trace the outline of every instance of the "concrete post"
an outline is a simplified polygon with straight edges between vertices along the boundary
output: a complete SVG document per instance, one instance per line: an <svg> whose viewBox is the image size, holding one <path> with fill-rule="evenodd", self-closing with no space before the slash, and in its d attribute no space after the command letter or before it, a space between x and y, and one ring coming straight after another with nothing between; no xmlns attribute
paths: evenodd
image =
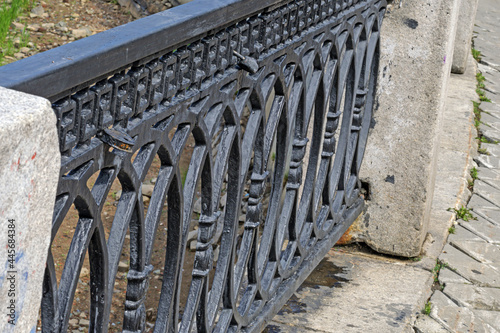
<svg viewBox="0 0 500 333"><path fill-rule="evenodd" d="M365 242L378 252L407 257L418 256L427 233L436 172L437 151L442 114L448 79L450 75L460 0L415 0L403 2L386 15L381 32L381 59L378 86L378 108L375 112L360 177L369 183L370 199L366 212L351 229L351 239Z"/></svg>
<svg viewBox="0 0 500 333"><path fill-rule="evenodd" d="M468 57L471 52L471 43L474 24L478 4L478 0L460 0L460 4L459 15L455 40L454 53L452 67L452 73L461 74L465 72Z"/></svg>
<svg viewBox="0 0 500 333"><path fill-rule="evenodd" d="M49 102L45 99L0 87L0 263L0 332L35 332L42 294L42 282L51 234L51 225L60 165L60 157L55 115Z"/></svg>

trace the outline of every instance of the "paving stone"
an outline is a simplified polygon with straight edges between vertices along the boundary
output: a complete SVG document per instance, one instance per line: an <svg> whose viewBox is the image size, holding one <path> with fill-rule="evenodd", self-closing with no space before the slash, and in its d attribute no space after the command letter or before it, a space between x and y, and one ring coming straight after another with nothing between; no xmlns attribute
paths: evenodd
<svg viewBox="0 0 500 333"><path fill-rule="evenodd" d="M485 167L489 168L498 169L500 168L500 158L490 155L481 154L474 159L480 167Z"/></svg>
<svg viewBox="0 0 500 333"><path fill-rule="evenodd" d="M485 64L479 63L477 63L478 69L479 72L483 73L483 74L488 81L489 75L490 75L494 72L496 72L496 70L490 67Z"/></svg>
<svg viewBox="0 0 500 333"><path fill-rule="evenodd" d="M500 181L500 171L483 167L478 167L477 170L478 178L484 180L496 180Z"/></svg>
<svg viewBox="0 0 500 333"><path fill-rule="evenodd" d="M477 194L473 193L467 207L471 209L477 214L476 210L482 210L487 209L495 211L495 210L499 210L499 214L500 212L500 207L497 206Z"/></svg>
<svg viewBox="0 0 500 333"><path fill-rule="evenodd" d="M479 310L473 310L473 314L474 313L476 317L479 317L490 325L497 330L500 331L500 312L495 311Z"/></svg>
<svg viewBox="0 0 500 333"><path fill-rule="evenodd" d="M478 130L482 133L484 129L491 129L498 131L500 131L500 123L498 119L499 117L500 119L500 112L482 112L481 115L481 119L480 124ZM486 127L485 128L481 127L483 126L486 125Z"/></svg>
<svg viewBox="0 0 500 333"><path fill-rule="evenodd" d="M500 146L499 144L491 143L483 143L482 142L481 147L486 149L491 155L498 158L499 156L500 158ZM497 132L496 136L500 136L500 122L494 124L498 126L499 127L493 130ZM493 139L499 141L500 141L500 140L496 139Z"/></svg>
<svg viewBox="0 0 500 333"><path fill-rule="evenodd" d="M440 270L438 278L439 279L439 283L446 286L451 283L456 283L467 284L471 282L467 280L446 267L444 267Z"/></svg>
<svg viewBox="0 0 500 333"><path fill-rule="evenodd" d="M498 130L500 130L500 112L481 112L481 118L479 128L481 131L484 124L488 127L485 129L492 128Z"/></svg>
<svg viewBox="0 0 500 333"><path fill-rule="evenodd" d="M483 133L488 130L498 130L497 127L499 124L497 120L496 120L492 122L485 122L481 116L481 121L478 128L479 130L479 132ZM481 143L481 147L484 148L483 145L483 143Z"/></svg>
<svg viewBox="0 0 500 333"><path fill-rule="evenodd" d="M492 142L500 141L500 131L499 133L498 129L494 128L480 127L483 137ZM495 157L499 156L490 150L486 148L486 149L491 155L491 156ZM484 148L483 146L480 148Z"/></svg>
<svg viewBox="0 0 500 333"><path fill-rule="evenodd" d="M495 114L491 113L491 114L484 112L482 112L481 115L481 122L496 128L498 126L500 126L500 115L496 113Z"/></svg>
<svg viewBox="0 0 500 333"><path fill-rule="evenodd" d="M477 220L472 221L469 223L461 223L462 226L476 235L480 236L483 239L491 243L500 244L500 227L490 222L484 218L478 215Z"/></svg>
<svg viewBox="0 0 500 333"><path fill-rule="evenodd" d="M476 208L474 209L474 213L478 216L480 216L486 219L495 225L500 226L500 211L498 208L492 207L486 207L482 208ZM470 201L469 204L470 206Z"/></svg>
<svg viewBox="0 0 500 333"><path fill-rule="evenodd" d="M482 332L487 333L499 333L498 331L487 322L485 321L480 317L475 317L475 319L473 331L469 331L471 332L475 332L482 333Z"/></svg>
<svg viewBox="0 0 500 333"><path fill-rule="evenodd" d="M500 89L499 91L500 86L499 85L495 85L490 82L491 81L486 81L486 84L484 90L491 92L491 93L500 94Z"/></svg>
<svg viewBox="0 0 500 333"><path fill-rule="evenodd" d="M442 325L452 332L470 332L472 327L474 327L474 315L471 310L466 308L457 306L452 300L439 291L435 291L430 300L431 304L431 311L430 316Z"/></svg>
<svg viewBox="0 0 500 333"><path fill-rule="evenodd" d="M498 105L500 103L500 99L498 95L485 90L484 93L485 97L489 99L490 100L492 104L494 104Z"/></svg>
<svg viewBox="0 0 500 333"><path fill-rule="evenodd" d="M498 49L497 43L488 38L483 38L479 37L474 40L474 45L481 51L482 55L481 62L487 65L496 69L500 69L500 63L496 55L495 49Z"/></svg>
<svg viewBox="0 0 500 333"><path fill-rule="evenodd" d="M416 333L431 333L429 332L438 333L449 333L449 331L444 328L440 323L430 317L426 315L421 315L419 316L418 316L414 326Z"/></svg>
<svg viewBox="0 0 500 333"><path fill-rule="evenodd" d="M484 102L480 105L481 110L488 112L495 115L496 116L500 114L500 106L494 103L490 103Z"/></svg>
<svg viewBox="0 0 500 333"><path fill-rule="evenodd" d="M455 233L453 234L449 234L448 241L449 242L466 240L471 241L481 242L485 242L485 240L481 238L477 235L471 232L470 230L459 224L455 226ZM462 224L467 225L468 222L465 222Z"/></svg>
<svg viewBox="0 0 500 333"><path fill-rule="evenodd" d="M500 193L500 181L495 179L481 179L481 181L483 181L489 185L495 188L496 191Z"/></svg>
<svg viewBox="0 0 500 333"><path fill-rule="evenodd" d="M500 207L500 191L493 187L489 184L483 181L479 180L477 180L474 184L474 193L478 194L489 201Z"/></svg>
<svg viewBox="0 0 500 333"><path fill-rule="evenodd" d="M494 328L480 317L475 315L473 311L465 307L459 307L442 293L440 291L436 291L431 299L432 306L431 317L447 328L449 332L458 333L498 333Z"/></svg>
<svg viewBox="0 0 500 333"><path fill-rule="evenodd" d="M477 242L465 241L458 241L456 242L452 242L452 245L473 258L483 263L492 265L492 267L496 267L500 268L500 246L494 244Z"/></svg>
<svg viewBox="0 0 500 333"><path fill-rule="evenodd" d="M492 86L497 90L500 89L500 73L497 71L490 71L489 73L484 75L486 80L486 83L485 83L487 87Z"/></svg>
<svg viewBox="0 0 500 333"><path fill-rule="evenodd" d="M459 306L483 310L496 311L500 311L500 289L496 288L487 288L466 284L449 283L445 287L443 291L449 298L456 302Z"/></svg>
<svg viewBox="0 0 500 333"><path fill-rule="evenodd" d="M441 255L439 256L439 260L449 265L451 269L452 269L460 275L474 283L478 284L479 286L492 287L500 287L500 275L498 271L487 265L481 263L475 260L461 251L448 244L446 244Z"/></svg>

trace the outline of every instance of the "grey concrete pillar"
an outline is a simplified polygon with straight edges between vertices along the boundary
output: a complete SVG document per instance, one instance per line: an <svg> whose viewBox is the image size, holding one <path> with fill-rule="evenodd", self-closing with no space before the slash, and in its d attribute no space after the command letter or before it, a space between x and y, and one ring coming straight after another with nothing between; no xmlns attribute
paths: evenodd
<svg viewBox="0 0 500 333"><path fill-rule="evenodd" d="M415 0L406 1L386 15L381 32L381 59L378 86L378 108L375 113L360 177L369 183L370 199L366 212L351 229L354 241L363 241L377 251L398 256L418 256L427 233L436 172L436 164L443 105L453 57L454 43L460 0Z"/></svg>
<svg viewBox="0 0 500 333"><path fill-rule="evenodd" d="M50 239L52 218L60 166L60 157L55 115L50 104L46 99L6 89L0 87L0 268L0 332L17 332L22 333L35 332L42 294L43 277Z"/></svg>
<svg viewBox="0 0 500 333"><path fill-rule="evenodd" d="M460 4L459 15L456 34L452 67L452 73L461 74L465 72L468 57L471 52L471 43L474 24L478 4L478 0L460 0Z"/></svg>

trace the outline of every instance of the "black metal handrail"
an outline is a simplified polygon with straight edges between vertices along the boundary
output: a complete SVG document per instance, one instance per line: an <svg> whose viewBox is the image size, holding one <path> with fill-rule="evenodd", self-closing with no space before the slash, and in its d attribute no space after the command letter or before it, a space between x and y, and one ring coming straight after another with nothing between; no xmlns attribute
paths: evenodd
<svg viewBox="0 0 500 333"><path fill-rule="evenodd" d="M239 0L197 0L100 33L15 62L0 69L0 86L40 96L54 100L70 88L85 86L89 82L104 78L106 74L126 68L137 61L142 61L163 52L173 50L231 25L257 13L263 13L287 1L279 0L261 0L257 1Z"/></svg>
<svg viewBox="0 0 500 333"><path fill-rule="evenodd" d="M86 255L89 261L89 328L93 333L114 330L110 325L122 256L129 258L122 327L125 332L143 332L153 328L155 332L258 331L268 322L360 213L364 205L358 176L372 116L379 59L379 31L386 5L384 0L213 1L199 0L0 68L0 85L50 98L57 116L62 165L54 212L52 242L45 275L41 315L43 332L65 332L72 317ZM74 214L77 218L62 271L58 269L59 256L55 244ZM154 318L147 314L145 303L155 290L150 289L153 272L158 270L161 281L160 296L156 302ZM118 185L122 191L110 222L102 216L112 192ZM152 192L142 197L153 170L157 176ZM156 261L158 252L162 253L161 265Z"/></svg>

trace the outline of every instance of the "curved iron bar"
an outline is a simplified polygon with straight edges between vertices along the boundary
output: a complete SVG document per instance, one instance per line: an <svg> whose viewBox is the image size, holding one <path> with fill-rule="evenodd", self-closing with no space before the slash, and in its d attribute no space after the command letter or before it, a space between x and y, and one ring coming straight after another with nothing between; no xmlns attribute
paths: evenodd
<svg viewBox="0 0 500 333"><path fill-rule="evenodd" d="M115 280L126 233L130 232L130 263L123 324L123 332L145 332L145 299L152 267L150 262L164 204L168 205L166 256L155 332L254 332L262 329L360 213L363 206L358 175L372 117L379 56L379 31L386 5L384 0L205 1L200 0L1 68L0 85L51 98L57 116L63 161L55 206L52 237L53 241L72 204L77 208L79 219L59 283L55 271L53 253L49 253L43 289L42 326L44 332L66 332L79 275L87 251L91 269L90 332L107 332ZM201 188L201 210L195 258L187 300L181 314L180 293L188 235L197 188ZM112 184L118 178L123 190L107 240L100 215ZM141 194L142 183L156 155L162 163L146 214ZM191 135L195 141L184 185L179 167L179 159ZM243 228L238 228L242 202L246 202ZM91 189L86 182L94 173L100 174ZM221 207L222 191L227 192L227 202Z"/></svg>

